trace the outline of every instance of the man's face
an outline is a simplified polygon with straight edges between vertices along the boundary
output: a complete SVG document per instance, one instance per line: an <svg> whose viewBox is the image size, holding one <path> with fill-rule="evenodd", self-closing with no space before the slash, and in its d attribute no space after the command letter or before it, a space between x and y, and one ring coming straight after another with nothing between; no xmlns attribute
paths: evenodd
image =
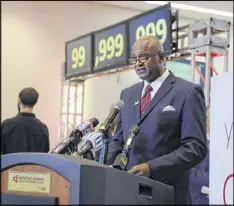
<svg viewBox="0 0 234 206"><path fill-rule="evenodd" d="M157 53L157 51L153 52L153 46L155 45L150 44L149 40L137 40L133 46L132 51L132 57L137 58L138 58L138 60L134 66L135 66L135 70L137 74L140 79L145 80L149 82L152 82L160 76L160 67L161 65L160 58L157 54L152 57L147 56L150 55ZM140 62L139 60L140 58ZM142 63L141 61L142 59Z"/></svg>

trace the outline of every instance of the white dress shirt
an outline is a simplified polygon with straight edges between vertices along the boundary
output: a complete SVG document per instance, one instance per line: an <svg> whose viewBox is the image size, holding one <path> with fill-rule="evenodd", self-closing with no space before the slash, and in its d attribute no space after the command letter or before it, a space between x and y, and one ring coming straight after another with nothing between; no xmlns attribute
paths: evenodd
<svg viewBox="0 0 234 206"><path fill-rule="evenodd" d="M152 88L151 95L151 101L158 90L161 86L162 84L168 76L169 74L169 72L167 68L162 75L153 82L151 83L150 84ZM144 95L145 89L146 87L149 83L146 81L144 81L144 86L142 92L142 96Z"/></svg>

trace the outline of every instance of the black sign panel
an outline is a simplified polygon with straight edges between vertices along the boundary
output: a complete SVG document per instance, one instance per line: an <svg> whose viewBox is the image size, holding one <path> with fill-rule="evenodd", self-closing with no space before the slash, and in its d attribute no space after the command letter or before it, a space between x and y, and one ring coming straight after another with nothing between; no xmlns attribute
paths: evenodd
<svg viewBox="0 0 234 206"><path fill-rule="evenodd" d="M163 46L164 50L164 51L167 55L172 53L172 44L171 13L171 9L170 4L165 5L167 6L163 6L133 18L133 19L129 21L129 41L130 47L131 49L133 45L136 40L143 36L150 36L148 35L156 36L161 42Z"/></svg>
<svg viewBox="0 0 234 206"><path fill-rule="evenodd" d="M89 34L74 40L72 40L66 43L66 75L67 77L84 75L92 72L92 34Z"/></svg>
<svg viewBox="0 0 234 206"><path fill-rule="evenodd" d="M97 71L120 66L128 64L127 63L127 53L128 44L126 36L127 36L127 25L125 23L114 26L113 26L100 31L94 33L94 72Z"/></svg>

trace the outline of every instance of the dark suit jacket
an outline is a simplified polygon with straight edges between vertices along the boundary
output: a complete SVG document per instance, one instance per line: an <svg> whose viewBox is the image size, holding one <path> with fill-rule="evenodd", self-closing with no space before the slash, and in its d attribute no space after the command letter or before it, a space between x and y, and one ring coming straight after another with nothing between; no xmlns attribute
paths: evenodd
<svg viewBox="0 0 234 206"><path fill-rule="evenodd" d="M201 162L193 168L190 171L190 189L191 199L192 205L209 205L209 197L205 194L201 193L201 190L203 186L209 187L209 149L206 158Z"/></svg>
<svg viewBox="0 0 234 206"><path fill-rule="evenodd" d="M142 117L140 115L140 102L143 86L143 82L138 83L125 89L121 93L121 98L124 102L124 107L120 113L115 136L110 144L107 159L107 164L113 164L116 157L122 150L123 146L127 139L132 125L138 123L141 131L134 139L130 153L128 169L135 165L148 162L153 179L166 183L175 187L175 204L184 204L188 203L189 195L189 170L200 162L205 158L207 152L206 129L206 110L204 96L202 89L197 85L176 77L171 72L155 95L146 111ZM177 111L170 111L162 112L164 107L169 105L173 106Z"/></svg>

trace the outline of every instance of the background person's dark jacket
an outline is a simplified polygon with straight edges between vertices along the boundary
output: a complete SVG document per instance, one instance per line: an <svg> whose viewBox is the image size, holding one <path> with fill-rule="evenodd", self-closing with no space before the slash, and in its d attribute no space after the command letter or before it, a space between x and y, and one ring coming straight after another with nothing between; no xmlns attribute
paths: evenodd
<svg viewBox="0 0 234 206"><path fill-rule="evenodd" d="M208 150L206 158L196 166L190 170L190 178L189 176L190 182L190 192L192 205L209 205L209 197L205 194L202 193L201 190L203 186L209 187L209 150Z"/></svg>
<svg viewBox="0 0 234 206"><path fill-rule="evenodd" d="M6 120L2 122L1 129L1 155L5 154L21 152L40 152L45 153L49 152L50 147L49 134L47 126L38 119L36 118L35 114L31 113L19 113L17 116Z"/></svg>

